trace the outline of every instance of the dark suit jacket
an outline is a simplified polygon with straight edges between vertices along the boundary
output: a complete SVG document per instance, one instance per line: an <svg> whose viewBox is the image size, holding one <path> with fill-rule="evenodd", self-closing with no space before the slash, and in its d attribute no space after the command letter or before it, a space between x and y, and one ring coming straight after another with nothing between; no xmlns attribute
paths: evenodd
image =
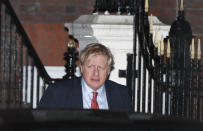
<svg viewBox="0 0 203 131"><path fill-rule="evenodd" d="M76 78L72 80L64 80L50 85L43 95L38 106L38 108L60 108L79 109L83 109L82 91L81 78ZM132 104L129 89L126 87L109 80L108 79L105 83L105 87L107 98L109 109L110 110L119 110L128 111L132 110Z"/></svg>

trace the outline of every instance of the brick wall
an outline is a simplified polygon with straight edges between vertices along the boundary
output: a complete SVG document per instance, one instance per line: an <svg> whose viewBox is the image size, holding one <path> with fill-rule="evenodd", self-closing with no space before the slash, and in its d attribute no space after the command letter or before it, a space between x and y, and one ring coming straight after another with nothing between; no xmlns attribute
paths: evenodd
<svg viewBox="0 0 203 131"><path fill-rule="evenodd" d="M36 50L44 65L58 66L59 65L64 66L63 54L66 49L66 36L63 25L66 22L72 22L76 19L83 14L90 14L92 13L95 0L10 0L20 20L28 34ZM192 29L194 35L201 39L203 44L203 19L202 15L203 5L203 0L184 0L185 15L186 19L190 22ZM158 16L161 21L166 24L171 24L176 18L179 7L179 0L149 0L149 4L150 12L154 15Z"/></svg>

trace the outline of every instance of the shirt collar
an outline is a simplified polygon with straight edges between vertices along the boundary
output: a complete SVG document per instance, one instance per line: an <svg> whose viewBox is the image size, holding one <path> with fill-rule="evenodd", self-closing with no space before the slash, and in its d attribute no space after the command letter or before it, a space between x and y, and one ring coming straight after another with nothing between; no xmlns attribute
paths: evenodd
<svg viewBox="0 0 203 131"><path fill-rule="evenodd" d="M94 90L90 87L89 87L83 77L82 78L81 82L82 80L82 88L84 89L84 93L85 92L88 94L92 94L92 92L96 91ZM100 96L104 94L105 92L104 83L101 87L96 90L97 93L98 91L98 96Z"/></svg>

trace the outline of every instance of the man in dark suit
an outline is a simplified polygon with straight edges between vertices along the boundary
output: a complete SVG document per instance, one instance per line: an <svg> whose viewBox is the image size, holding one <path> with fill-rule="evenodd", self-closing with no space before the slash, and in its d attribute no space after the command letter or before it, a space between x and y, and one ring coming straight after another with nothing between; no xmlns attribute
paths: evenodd
<svg viewBox="0 0 203 131"><path fill-rule="evenodd" d="M59 108L80 109L96 109L113 110L132 111L132 104L130 95L129 88L109 80L108 81L108 77L113 67L114 63L113 55L109 49L103 45L98 43L94 43L88 45L81 51L79 60L80 68L82 74L82 78L75 78L71 80L66 80L54 83L50 85L43 95L37 108Z"/></svg>

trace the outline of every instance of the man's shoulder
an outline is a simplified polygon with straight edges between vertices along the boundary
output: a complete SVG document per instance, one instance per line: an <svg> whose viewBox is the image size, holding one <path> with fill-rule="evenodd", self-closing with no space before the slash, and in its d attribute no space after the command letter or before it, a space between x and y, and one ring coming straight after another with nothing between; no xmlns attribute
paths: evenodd
<svg viewBox="0 0 203 131"><path fill-rule="evenodd" d="M118 83L111 80L107 80L105 84L108 86L115 88L120 88L122 89L125 88L123 89L128 88L126 86Z"/></svg>
<svg viewBox="0 0 203 131"><path fill-rule="evenodd" d="M56 86L57 88L61 88L70 89L66 87L71 87L69 88L76 86L80 84L81 79L79 78L75 78L73 79L59 80L56 81L50 85L50 87L54 87L56 90Z"/></svg>

